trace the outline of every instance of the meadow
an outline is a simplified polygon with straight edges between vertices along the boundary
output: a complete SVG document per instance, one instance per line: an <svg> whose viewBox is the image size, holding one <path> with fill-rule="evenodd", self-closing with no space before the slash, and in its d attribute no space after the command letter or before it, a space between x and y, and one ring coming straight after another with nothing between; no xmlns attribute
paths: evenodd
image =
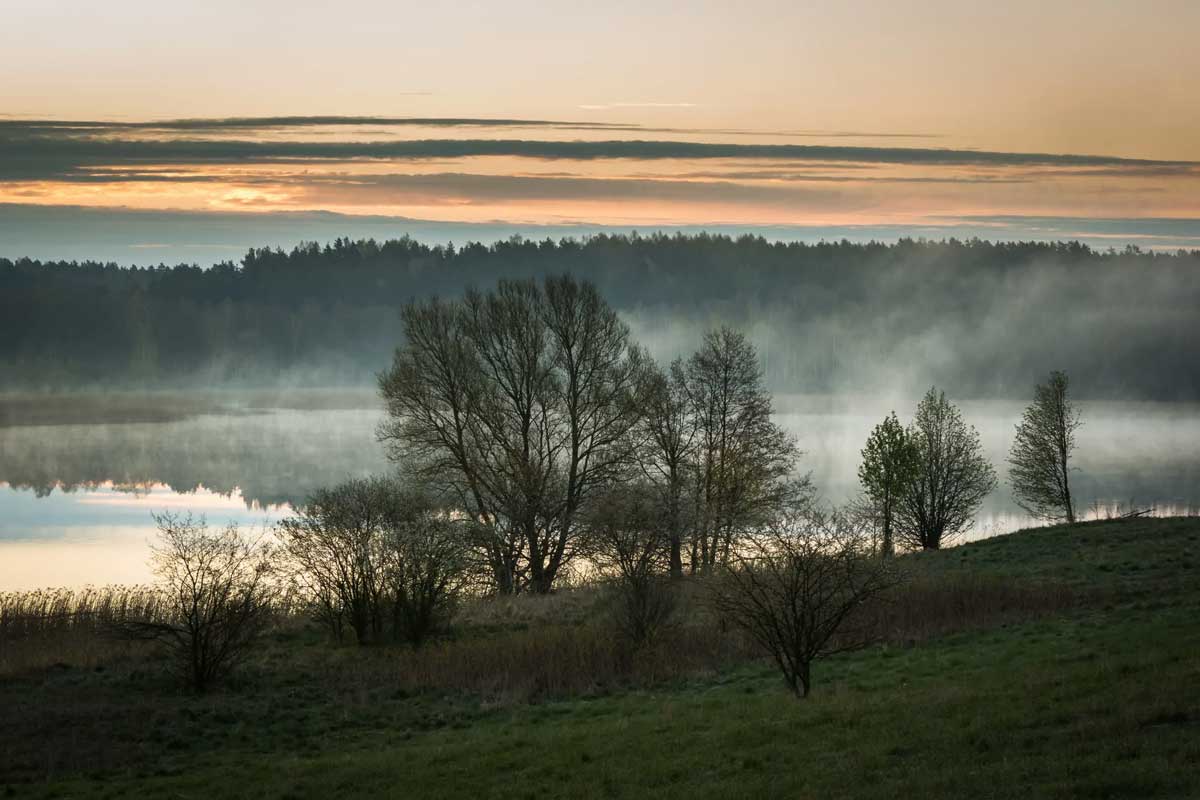
<svg viewBox="0 0 1200 800"><path fill-rule="evenodd" d="M12 797L331 797L366 794L401 797L765 797L1190 797L1200 792L1200 519L1115 520L1033 529L942 550L902 556L910 580L867 611L880 632L877 646L817 662L813 695L797 701L753 645L704 611L702 584L688 585L681 620L644 648L627 647L610 624L604 587L579 586L547 596L473 601L461 610L452 635L423 648L334 646L321 629L285 608L249 665L225 689L198 697L182 691L147 645L111 640L100 624L66 624L62 615L38 632L27 619L17 634L16 595L6 596L0 615L0 786Z"/></svg>

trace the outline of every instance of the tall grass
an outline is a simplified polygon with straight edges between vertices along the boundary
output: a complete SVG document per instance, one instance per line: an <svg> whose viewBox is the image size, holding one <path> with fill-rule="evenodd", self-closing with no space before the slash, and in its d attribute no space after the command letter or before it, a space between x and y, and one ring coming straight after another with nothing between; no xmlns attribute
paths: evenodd
<svg viewBox="0 0 1200 800"><path fill-rule="evenodd" d="M461 691L499 702L602 692L621 685L646 685L709 674L763 656L744 636L724 623L709 606L705 580L693 579L678 586L678 608L670 624L650 642L636 645L623 636L612 615L615 588L601 585L581 586L546 596L472 597L459 608L453 635L419 648L372 648L370 652L331 646L330 660L317 659L335 668L326 685L387 685L403 691ZM113 586L0 593L0 676L62 665L91 668L148 650L144 643L124 641L110 634L126 620L162 620L169 614L168 601L159 589L143 586ZM967 573L917 575L856 613L882 643L909 644L949 633L1054 613L1076 604L1080 600L1065 586L1009 580ZM283 594L276 612L277 644L293 649L287 642L309 616L302 598Z"/></svg>
<svg viewBox="0 0 1200 800"><path fill-rule="evenodd" d="M77 589L50 589L0 593L0 676L59 666L95 667L110 663L146 649L145 643L121 641L108 634L114 628L127 619L161 619L166 613L165 599L157 589L144 586L108 586Z"/></svg>
<svg viewBox="0 0 1200 800"><path fill-rule="evenodd" d="M40 636L73 632L96 632L129 619L160 620L166 613L164 598L160 590L145 586L108 586L77 589L46 589L30 591L0 593L0 641L8 642Z"/></svg>

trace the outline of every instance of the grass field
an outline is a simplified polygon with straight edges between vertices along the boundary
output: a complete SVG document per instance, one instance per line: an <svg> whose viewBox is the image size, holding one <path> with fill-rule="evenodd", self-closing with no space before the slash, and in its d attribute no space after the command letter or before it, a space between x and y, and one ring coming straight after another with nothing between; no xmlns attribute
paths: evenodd
<svg viewBox="0 0 1200 800"><path fill-rule="evenodd" d="M1200 519L1166 519L1092 523L1027 531L904 559L926 580L974 579L1069 590L1074 602L1052 611L997 613L954 633L893 643L818 663L812 698L796 701L766 663L732 658L683 678L600 682L591 688L551 687L530 699L448 689L414 689L390 678L405 653L331 648L312 630L280 633L236 686L204 698L181 695L142 654L117 653L107 662L31 668L0 679L0 788L17 797L443 797L943 797L1200 798Z"/></svg>

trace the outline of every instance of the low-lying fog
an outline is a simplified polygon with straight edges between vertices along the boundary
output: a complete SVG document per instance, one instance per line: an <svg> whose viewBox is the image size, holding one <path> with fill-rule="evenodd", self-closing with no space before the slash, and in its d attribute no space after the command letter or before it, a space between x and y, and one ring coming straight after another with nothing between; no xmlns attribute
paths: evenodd
<svg viewBox="0 0 1200 800"><path fill-rule="evenodd" d="M288 513L288 506L321 485L389 469L374 432L382 413L374 392L364 389L273 394L228 392L134 398L105 395L48 403L9 404L0 424L0 590L89 583L132 582L148 580L147 547L154 531L152 513L166 510L203 512L213 524L265 525ZM1119 506L1155 507L1158 513L1193 513L1200 505L1200 403L1081 401L1084 424L1078 435L1076 494L1089 515L1104 515ZM795 434L804 453L801 463L827 501L841 503L856 494L859 453L868 432L891 409L907 420L918 397L898 391L871 396L778 394L775 401L779 422ZM972 537L992 535L1034 524L1010 499L1005 458L1024 402L1009 400L959 400L966 420L977 428L1002 481L980 510Z"/></svg>

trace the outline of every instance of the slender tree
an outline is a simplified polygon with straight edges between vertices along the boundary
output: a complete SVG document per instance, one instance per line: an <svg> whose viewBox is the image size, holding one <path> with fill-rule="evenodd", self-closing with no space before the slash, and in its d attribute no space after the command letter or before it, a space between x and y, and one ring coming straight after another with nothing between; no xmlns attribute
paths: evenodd
<svg viewBox="0 0 1200 800"><path fill-rule="evenodd" d="M1017 503L1033 515L1048 519L1063 519L1073 524L1077 517L1070 487L1070 458L1075 446L1075 432L1081 424L1080 413L1070 398L1068 376L1062 371L1053 371L1045 382L1035 386L1033 403L1024 411L1022 420L1016 427L1016 435L1009 455L1010 479Z"/></svg>
<svg viewBox="0 0 1200 800"><path fill-rule="evenodd" d="M984 455L977 431L965 423L958 409L946 399L944 392L931 388L919 404L914 421L907 432L919 452L919 470L900 504L896 522L899 538L913 548L938 549L949 540L959 535L969 526L980 503L997 486L995 471Z"/></svg>
<svg viewBox="0 0 1200 800"><path fill-rule="evenodd" d="M899 504L919 472L920 454L915 443L892 411L871 433L862 452L862 460L858 474L865 491L872 501L882 528L881 554L886 557L894 554L894 536L893 525Z"/></svg>
<svg viewBox="0 0 1200 800"><path fill-rule="evenodd" d="M683 363L677 359L665 373L656 368L648 372L646 386L642 394L642 419L639 432L642 440L638 460L640 471L658 497L658 502L663 510L662 524L664 528L670 575L676 579L683 576L683 545L690 520L688 494L694 483L693 475L696 429L689 404Z"/></svg>
<svg viewBox="0 0 1200 800"><path fill-rule="evenodd" d="M754 348L744 335L726 327L706 334L700 350L691 357L686 366L686 385L696 431L696 518L692 558L693 570L708 571L727 560L738 537L765 524L791 495L796 484L787 481L799 453L792 437L772 421L772 397L763 385L762 371Z"/></svg>

